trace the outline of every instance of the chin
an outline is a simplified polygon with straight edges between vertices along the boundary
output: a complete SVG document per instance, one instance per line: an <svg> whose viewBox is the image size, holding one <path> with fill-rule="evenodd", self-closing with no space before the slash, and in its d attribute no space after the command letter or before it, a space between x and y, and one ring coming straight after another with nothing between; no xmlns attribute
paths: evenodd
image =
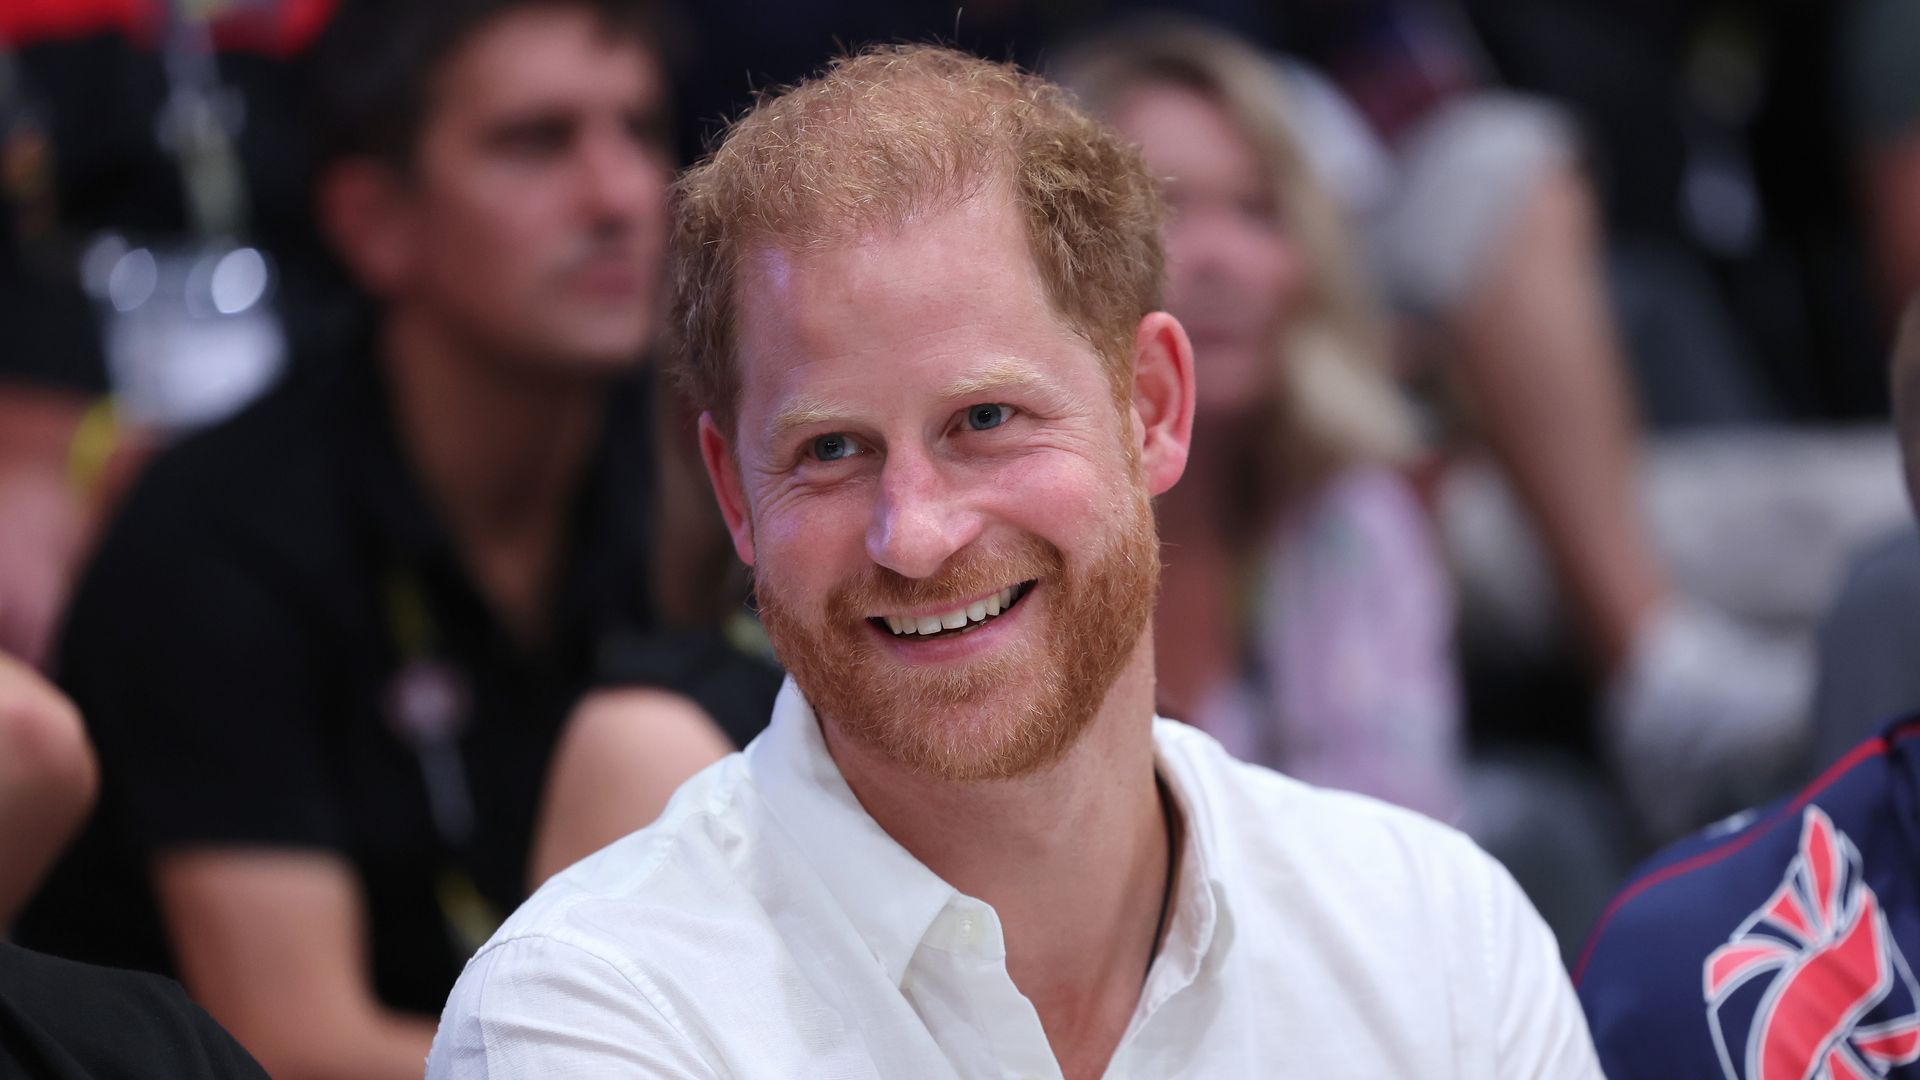
<svg viewBox="0 0 1920 1080"><path fill-rule="evenodd" d="M885 710L867 715L887 717L886 721L843 733L902 768L927 779L952 783L977 783L1013 780L1042 772L1062 759L1085 731L1094 710L1059 709L1058 703L1043 704L1030 695L1007 694L994 701L947 707L931 714Z"/></svg>
<svg viewBox="0 0 1920 1080"><path fill-rule="evenodd" d="M654 340L658 325L656 320L630 307L617 310L593 309L569 312L565 308L555 309L559 319L550 319L543 329L549 346L547 352L561 366L584 373L615 373L634 368L642 362Z"/></svg>

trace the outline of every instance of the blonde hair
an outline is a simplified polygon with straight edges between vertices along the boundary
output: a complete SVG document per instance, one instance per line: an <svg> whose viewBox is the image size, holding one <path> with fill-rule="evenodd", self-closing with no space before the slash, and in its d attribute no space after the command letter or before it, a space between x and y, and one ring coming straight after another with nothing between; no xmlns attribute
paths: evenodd
<svg viewBox="0 0 1920 1080"><path fill-rule="evenodd" d="M672 198L670 363L691 400L731 427L739 389L735 359L736 279L744 257L762 244L800 253L852 240L1001 185L1011 193L1026 221L1032 255L1054 309L1103 356L1117 393L1130 383L1133 336L1140 319L1160 306L1164 261L1159 233L1163 214L1158 193L1135 150L1079 110L1057 86L1030 74L939 46L909 45L875 48L834 61L821 75L761 99L731 127L716 151L676 182Z"/></svg>
<svg viewBox="0 0 1920 1080"><path fill-rule="evenodd" d="M1084 42L1057 63L1055 74L1094 113L1112 116L1130 92L1159 83L1192 90L1216 105L1252 148L1269 174L1285 229L1308 269L1274 352L1266 406L1281 437L1261 450L1269 498L1301 490L1358 461L1398 459L1411 452L1415 441L1410 411L1390 377L1387 320L1365 278L1343 214L1320 183L1291 125L1288 87L1280 67L1237 38L1201 25L1162 17Z"/></svg>

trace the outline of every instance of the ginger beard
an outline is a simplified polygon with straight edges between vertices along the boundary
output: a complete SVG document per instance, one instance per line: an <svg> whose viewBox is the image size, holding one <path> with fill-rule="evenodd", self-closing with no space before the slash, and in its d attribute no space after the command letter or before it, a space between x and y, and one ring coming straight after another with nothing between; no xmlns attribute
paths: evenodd
<svg viewBox="0 0 1920 1080"><path fill-rule="evenodd" d="M830 593L824 616L810 621L786 603L777 576L757 571L756 588L763 624L778 655L819 717L848 739L926 778L960 782L1003 780L1029 775L1058 761L1088 727L1148 626L1157 589L1159 566L1156 529L1144 495L1137 488L1116 507L1103 543L1084 567L1070 567L1058 547L1028 533L1007 550L975 545L956 554L936 578L910 579L877 565ZM866 619L871 613L963 601L1027 580L1038 583L1020 605L1039 603L1022 617L1044 621L964 666L919 670L888 657Z"/></svg>

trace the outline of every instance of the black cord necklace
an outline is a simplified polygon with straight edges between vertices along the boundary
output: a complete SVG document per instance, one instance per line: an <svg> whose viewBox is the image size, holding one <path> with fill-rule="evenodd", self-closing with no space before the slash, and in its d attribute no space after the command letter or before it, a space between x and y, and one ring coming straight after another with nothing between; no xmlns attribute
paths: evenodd
<svg viewBox="0 0 1920 1080"><path fill-rule="evenodd" d="M1167 927L1170 904L1176 875L1177 859L1177 846L1175 822L1172 806L1172 798L1164 782L1156 771L1155 782L1167 839L1167 863L1155 932L1149 954L1146 971L1143 975L1143 987L1149 976L1163 942Z"/></svg>

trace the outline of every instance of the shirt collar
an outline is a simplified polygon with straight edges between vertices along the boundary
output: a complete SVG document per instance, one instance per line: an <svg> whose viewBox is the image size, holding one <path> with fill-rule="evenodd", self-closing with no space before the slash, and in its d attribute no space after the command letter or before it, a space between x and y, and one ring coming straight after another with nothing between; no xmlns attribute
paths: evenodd
<svg viewBox="0 0 1920 1080"><path fill-rule="evenodd" d="M942 911L961 894L890 837L858 802L828 751L814 712L790 676L781 687L768 729L745 750L748 768L774 816L821 878L894 982L901 985L917 949ZM1173 913L1142 1007L1147 1012L1219 962L1232 940L1232 926L1215 834L1198 776L1172 750L1166 720L1155 719L1156 765L1179 809L1183 839Z"/></svg>
<svg viewBox="0 0 1920 1080"><path fill-rule="evenodd" d="M1156 767L1179 813L1182 838L1173 911L1140 1008L1142 1016L1221 962L1233 939L1233 924L1216 828L1208 809L1204 780L1174 745L1187 733L1176 722L1155 718Z"/></svg>
<svg viewBox="0 0 1920 1080"><path fill-rule="evenodd" d="M828 751L815 714L791 677L782 685L768 728L745 751L748 769L779 825L788 833L895 983L899 986L915 953L931 925L958 893L888 835L859 804Z"/></svg>

